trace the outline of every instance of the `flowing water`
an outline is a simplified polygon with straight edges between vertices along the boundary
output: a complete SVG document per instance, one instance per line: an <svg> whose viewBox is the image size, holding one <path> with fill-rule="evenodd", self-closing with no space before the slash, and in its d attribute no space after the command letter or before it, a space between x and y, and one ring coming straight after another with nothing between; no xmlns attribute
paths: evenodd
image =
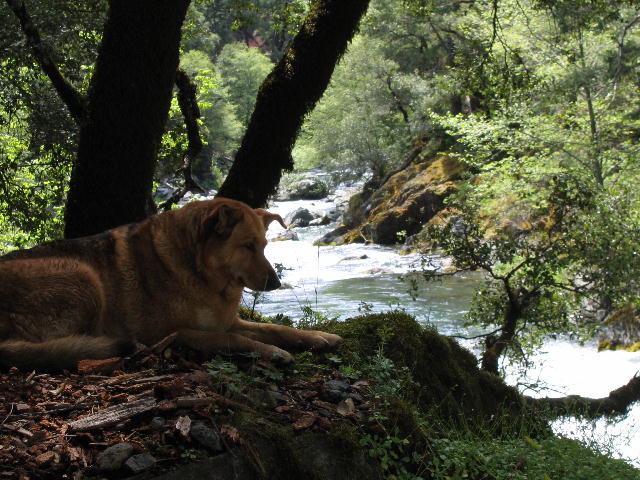
<svg viewBox="0 0 640 480"><path fill-rule="evenodd" d="M367 311L383 311L401 307L421 322L432 324L444 335L476 336L481 331L463 326L464 316L482 277L472 273L450 277L421 286L417 292L410 292L409 284L400 278L419 266L420 258L416 255L400 255L395 248L358 244L316 247L311 243L333 227L296 228L300 240L270 242L266 250L267 258L280 269L283 288L255 296L245 294L244 303L267 315L282 313L296 320L302 317L303 306L342 319ZM582 346L568 340L550 339L533 359L535 365L523 379L518 376L515 368L507 368L507 382L514 385L537 383L545 386L536 392L526 391L528 395L553 397L574 394L596 398L606 396L610 391L627 383L640 369L640 353L606 351L599 353L593 343ZM570 419L555 422L554 429L560 434L594 443L604 450L611 448L615 456L622 456L640 467L640 404L635 405L628 417L614 424L599 420L595 425ZM292 202L277 202L269 210L283 216L299 207L322 211L330 210L334 205L326 201L296 201ZM284 230L274 222L269 230L268 237L275 237ZM473 350L477 345L463 340L464 345Z"/></svg>

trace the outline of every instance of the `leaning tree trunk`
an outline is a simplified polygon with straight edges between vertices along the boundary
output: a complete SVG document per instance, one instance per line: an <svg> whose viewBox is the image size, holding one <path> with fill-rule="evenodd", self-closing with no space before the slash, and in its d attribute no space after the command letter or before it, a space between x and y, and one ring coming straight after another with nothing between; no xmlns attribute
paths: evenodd
<svg viewBox="0 0 640 480"><path fill-rule="evenodd" d="M73 168L65 216L65 237L70 238L92 234L126 223L142 220L149 214L150 197L157 152L168 113L175 74L179 61L179 48L181 27L190 0L109 0L110 10L103 34L103 38L90 87L87 118L81 127L77 161Z"/></svg>
<svg viewBox="0 0 640 480"><path fill-rule="evenodd" d="M291 170L293 166L291 151L305 116L311 111L326 89L336 64L345 51L357 28L359 22L366 10L370 0L316 0L312 5L310 12L288 50L261 86L257 98L253 114L232 167L218 194L243 201L254 207L264 206L269 195L274 194L284 170Z"/></svg>

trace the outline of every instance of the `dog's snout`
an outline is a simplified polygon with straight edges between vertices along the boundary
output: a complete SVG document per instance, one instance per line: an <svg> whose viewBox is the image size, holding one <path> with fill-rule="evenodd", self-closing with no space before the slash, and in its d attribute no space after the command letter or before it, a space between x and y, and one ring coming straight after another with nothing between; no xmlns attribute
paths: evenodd
<svg viewBox="0 0 640 480"><path fill-rule="evenodd" d="M274 290L280 287L281 283L275 271L270 271L272 272L269 272L265 286L265 291L269 291Z"/></svg>

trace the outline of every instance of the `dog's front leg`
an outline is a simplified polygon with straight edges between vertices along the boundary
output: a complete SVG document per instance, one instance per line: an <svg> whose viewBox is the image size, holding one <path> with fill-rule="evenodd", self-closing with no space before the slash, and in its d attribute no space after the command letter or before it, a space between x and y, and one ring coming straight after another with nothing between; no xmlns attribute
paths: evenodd
<svg viewBox="0 0 640 480"><path fill-rule="evenodd" d="M312 330L302 330L290 327L279 325L246 321L238 318L228 332L235 333L266 344L276 345L282 348L294 350L298 351L310 349L316 351L331 351L338 347L344 340L338 335Z"/></svg>
<svg viewBox="0 0 640 480"><path fill-rule="evenodd" d="M293 357L286 351L271 344L263 343L238 333L232 332L213 332L201 330L189 329L178 330L177 342L198 351L207 356L211 356L217 353L252 352L256 352L260 354L263 359L281 364L289 364L293 362Z"/></svg>

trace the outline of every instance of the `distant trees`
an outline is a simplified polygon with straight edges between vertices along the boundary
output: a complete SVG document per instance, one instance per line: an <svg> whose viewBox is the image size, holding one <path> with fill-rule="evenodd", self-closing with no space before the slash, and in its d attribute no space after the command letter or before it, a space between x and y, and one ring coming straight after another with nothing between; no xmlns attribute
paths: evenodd
<svg viewBox="0 0 640 480"><path fill-rule="evenodd" d="M125 223L142 219L154 210L151 194L157 157L168 159L170 152L176 154L184 143L172 132L163 137L177 67L181 30L189 2L153 4L111 0L103 29L93 23L88 31L82 23L75 31L79 38L90 37L92 46L101 45L97 56L74 64L75 68L92 74L87 92L78 84L89 78L77 75L78 82L66 81L64 75L50 76L66 106L77 125L65 119L78 141L77 160L73 163L65 212L65 235L71 237L90 234ZM302 119L322 94L336 62L344 50L369 2L339 2L316 0L310 14L287 59L272 77L260 98L261 112L272 111L270 120L249 128L249 138L263 136L264 143L258 147L262 156L271 149L282 151L280 145L292 145ZM258 83L269 67L269 59L255 49L230 44L220 52L218 65L207 73L207 59L195 67L196 50L191 54L192 72L200 75L205 114L198 122L209 131L203 155L218 155L220 162L228 162L238 138L239 125L248 121ZM19 150L25 146L23 138L14 136L1 144L8 156L1 161L11 168L10 177L2 174L0 183L11 196L1 207L18 206L25 211L25 222L14 214L1 217L14 229L37 225L60 216L43 217L43 211L48 205L61 203L71 159L76 152L71 141L64 162L54 168L57 174L55 198L42 186L40 176L45 171L40 165L32 179L19 172ZM188 17L186 42L194 47L219 52L219 38L208 29L211 23L229 21L236 6L233 1L221 1L191 12ZM252 184L268 179L269 186L255 198L263 204L267 194L275 189L282 168L291 166L286 146L284 164L279 153L261 164L261 175L238 176L237 172L247 170L247 157L241 153L237 158L244 166L236 169L226 187L226 195L240 198L253 189ZM278 33L267 42L255 31L245 31L254 46L284 48L291 37L291 29L305 10L303 3L274 1L264 7L277 14ZM15 13L0 12L14 26L16 17L20 19L22 33L26 34L43 72L64 73L67 64L47 47L34 44L40 37L37 22L24 22L17 11L28 11L20 0L5 0ZM6 115L5 132L26 127L22 114L32 111L30 105L7 102L0 113ZM30 210L13 197L28 196L27 188L44 199L38 211ZM1 59L6 68L18 67L10 55ZM17 74L2 86L7 92L16 86ZM278 125L286 129L265 134L265 129ZM68 64L74 63L77 50L70 50ZM220 163L214 166L221 175L228 166ZM49 227L38 239L56 234ZM206 14L217 10L223 16L207 18ZM44 130L55 130L58 126L45 122ZM47 4L43 12L55 11L56 6ZM175 119L170 124L178 130L184 129ZM71 11L77 6L65 3L62 8ZM41 152L32 152L32 158L41 158ZM281 107L264 107L270 102ZM12 244L19 238L12 233ZM252 139L246 145L256 144Z"/></svg>

